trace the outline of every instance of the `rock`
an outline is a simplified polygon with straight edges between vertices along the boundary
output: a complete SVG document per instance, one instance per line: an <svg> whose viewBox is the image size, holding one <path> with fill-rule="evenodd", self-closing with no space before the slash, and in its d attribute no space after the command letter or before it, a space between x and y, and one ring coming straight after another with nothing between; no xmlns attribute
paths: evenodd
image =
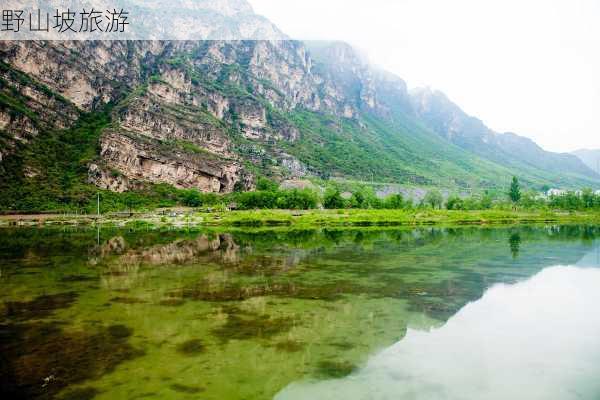
<svg viewBox="0 0 600 400"><path fill-rule="evenodd" d="M230 193L238 182L244 187L250 187L252 182L239 163L232 161L225 161L211 158L203 154L192 154L161 148L158 142L137 136L120 134L115 132L108 132L102 136L101 145L101 156L104 163L110 168L117 170L128 180L137 180L155 183L167 183L179 188L194 188L205 192ZM121 188L120 183L128 181L112 179L112 187ZM105 174L101 175L105 180Z"/></svg>
<svg viewBox="0 0 600 400"><path fill-rule="evenodd" d="M96 164L90 164L88 171L88 182L102 189L109 190L120 193L132 189L128 178L116 171L108 172L103 170Z"/></svg>

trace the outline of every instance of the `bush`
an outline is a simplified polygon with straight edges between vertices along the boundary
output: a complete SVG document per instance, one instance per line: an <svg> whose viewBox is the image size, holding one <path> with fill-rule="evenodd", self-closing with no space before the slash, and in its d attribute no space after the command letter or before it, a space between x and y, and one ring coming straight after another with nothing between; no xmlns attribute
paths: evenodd
<svg viewBox="0 0 600 400"><path fill-rule="evenodd" d="M237 203L238 209L273 209L277 207L277 201L278 195L276 192L264 191L258 191L254 192L244 192L238 193L235 199Z"/></svg>
<svg viewBox="0 0 600 400"><path fill-rule="evenodd" d="M213 193L202 193L195 189L190 189L188 190L182 190L179 196L180 202L184 205L190 207L197 207L217 204L221 200L217 194Z"/></svg>
<svg viewBox="0 0 600 400"><path fill-rule="evenodd" d="M446 208L449 210L464 210L465 208L465 203L460 197L456 196L453 196L449 197L446 204Z"/></svg>
<svg viewBox="0 0 600 400"><path fill-rule="evenodd" d="M410 202L405 202L402 195L400 194L394 194L389 196L384 200L383 204L383 208L388 209L400 209L409 208L410 206Z"/></svg>
<svg viewBox="0 0 600 400"><path fill-rule="evenodd" d="M256 189L259 191L269 191L274 192L278 190L279 189L279 185L275 182L263 177L259 177L257 180Z"/></svg>
<svg viewBox="0 0 600 400"><path fill-rule="evenodd" d="M335 188L328 188L325 193L323 200L323 207L327 209L340 209L344 208L345 204L344 200L341 196L339 189Z"/></svg>
<svg viewBox="0 0 600 400"><path fill-rule="evenodd" d="M301 209L303 210L316 208L318 201L318 197L315 192L309 189L303 189L301 190L296 189L292 190L279 191L277 201L277 207L283 209Z"/></svg>

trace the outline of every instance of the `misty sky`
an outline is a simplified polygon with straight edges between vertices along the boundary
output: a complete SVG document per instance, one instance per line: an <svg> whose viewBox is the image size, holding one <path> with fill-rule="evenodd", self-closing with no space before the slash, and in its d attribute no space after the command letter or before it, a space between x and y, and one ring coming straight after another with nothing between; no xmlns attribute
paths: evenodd
<svg viewBox="0 0 600 400"><path fill-rule="evenodd" d="M406 80L409 86L429 86L443 91L469 114L479 117L491 128L500 132L511 131L531 138L550 151L570 151L579 148L600 148L600 0L571 1L541 0L505 0L499 1L451 0L249 0L257 13L266 16L287 34L296 39L336 39L350 42L368 54L372 62L394 72Z"/></svg>

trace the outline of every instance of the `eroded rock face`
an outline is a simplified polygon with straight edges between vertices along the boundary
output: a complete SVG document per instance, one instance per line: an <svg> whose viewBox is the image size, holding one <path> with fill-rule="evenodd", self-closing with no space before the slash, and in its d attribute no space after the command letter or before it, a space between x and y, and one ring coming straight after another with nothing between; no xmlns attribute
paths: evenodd
<svg viewBox="0 0 600 400"><path fill-rule="evenodd" d="M68 100L82 110L90 111L99 105L115 99L124 86L140 83L142 66L162 51L165 45L158 42L94 41L59 41L55 42L33 41L6 41L0 43L0 51L3 61L48 87Z"/></svg>
<svg viewBox="0 0 600 400"><path fill-rule="evenodd" d="M93 184L102 189L108 190L120 193L133 189L133 185L128 178L117 171L106 171L96 164L90 164L88 171L88 182Z"/></svg>
<svg viewBox="0 0 600 400"><path fill-rule="evenodd" d="M192 155L172 149L161 148L158 143L136 136L113 132L108 132L101 139L101 156L105 165L121 172L123 177L108 179L106 173L100 173L103 178L99 181L122 190L129 186L128 182L134 180L145 181L155 183L168 183L178 188L195 188L204 192L227 193L232 191L238 182L243 187L251 187L251 180L247 177L238 163L212 159L206 155Z"/></svg>
<svg viewBox="0 0 600 400"><path fill-rule="evenodd" d="M206 114L198 108L188 105L184 102L177 102L165 103L161 98L149 91L139 98L131 102L119 117L120 125L123 130L163 141L178 141L191 143L202 149L220 156L233 157L230 148L230 144L227 133L224 128L216 125L215 121L209 120Z"/></svg>
<svg viewBox="0 0 600 400"><path fill-rule="evenodd" d="M102 188L119 192L135 189L143 182L168 183L181 188L194 188L209 192L231 192L236 184L243 188L252 187L252 177L242 169L243 162L250 162L260 167L268 160L274 172L287 178L311 175L314 171L287 153L279 143L297 141L301 135L299 128L285 115L296 110L310 110L354 119L363 108L381 110L381 104L375 93L381 79L347 47L333 47L338 70L330 71L317 68L306 47L300 41L172 41L0 42L0 56L7 67L0 71L31 111L31 115L0 106L0 129L8 134L10 140L0 153L3 159L10 151L10 143L24 142L50 129L64 129L72 126L83 112L94 112L113 102L110 131L102 135L100 156L89 164L88 181ZM24 84L14 70L31 79ZM395 82L402 90L403 81Z"/></svg>

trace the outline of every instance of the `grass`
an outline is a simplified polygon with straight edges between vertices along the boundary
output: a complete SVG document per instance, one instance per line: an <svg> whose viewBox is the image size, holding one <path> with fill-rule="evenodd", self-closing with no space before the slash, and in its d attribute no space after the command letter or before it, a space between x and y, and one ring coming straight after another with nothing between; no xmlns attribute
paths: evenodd
<svg viewBox="0 0 600 400"><path fill-rule="evenodd" d="M239 226L258 226L281 225L306 226L396 226L431 225L502 224L539 223L560 222L600 222L600 213L596 212L586 213L582 212L572 213L505 211L490 210L486 211L468 211L422 210L413 211L405 210L315 210L309 211L266 210L262 211L239 211L209 214L205 219L205 224L212 225Z"/></svg>
<svg viewBox="0 0 600 400"><path fill-rule="evenodd" d="M558 212L536 211L502 211L498 210L478 211L416 210L316 210L302 211L280 210L240 211L214 212L199 212L191 208L186 210L180 215L171 217L152 212L136 214L132 217L103 216L98 220L89 216L60 215L48 216L0 216L0 226L57 224L62 225L84 225L98 222L109 225L128 226L142 226L148 229L178 227L203 227L220 226L246 229L279 226L300 228L323 227L411 226L456 225L502 225L554 223L600 224L600 212Z"/></svg>

